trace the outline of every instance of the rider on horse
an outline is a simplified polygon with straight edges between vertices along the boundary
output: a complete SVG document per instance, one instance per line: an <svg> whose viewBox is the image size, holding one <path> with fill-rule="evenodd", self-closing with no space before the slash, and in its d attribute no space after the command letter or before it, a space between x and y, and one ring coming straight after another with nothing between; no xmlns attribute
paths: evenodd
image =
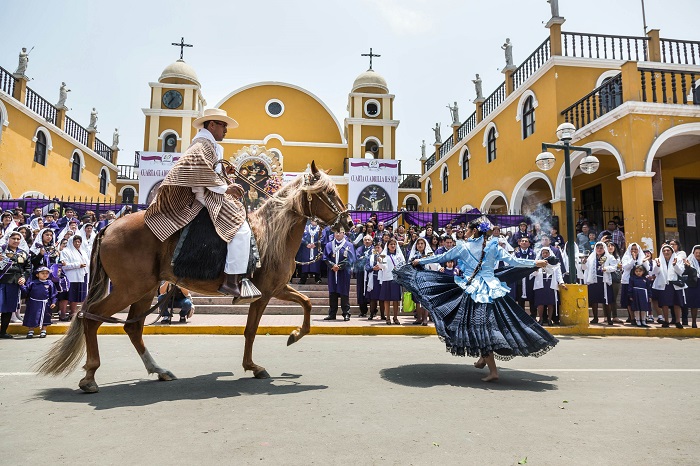
<svg viewBox="0 0 700 466"><path fill-rule="evenodd" d="M199 130L188 149L171 169L161 184L156 198L146 211L145 223L162 242L184 227L194 219L204 206L207 209L217 233L228 245L224 272L226 278L218 291L236 298L240 297L240 281L247 271L251 240L251 230L246 220L246 211L240 200L243 194L243 188L237 184L227 185L213 168L215 163L223 158L223 148L216 142L223 140L228 128L236 128L239 124L227 115L226 111L219 109L206 109L203 116L193 121L193 127Z"/></svg>

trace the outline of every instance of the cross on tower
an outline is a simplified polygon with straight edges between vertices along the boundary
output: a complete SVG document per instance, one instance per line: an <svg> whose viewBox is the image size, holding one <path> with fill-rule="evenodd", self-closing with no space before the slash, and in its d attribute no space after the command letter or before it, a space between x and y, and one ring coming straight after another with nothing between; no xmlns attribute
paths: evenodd
<svg viewBox="0 0 700 466"><path fill-rule="evenodd" d="M193 45L184 43L184 37L182 37L180 43L172 43L171 45L180 47L181 49L180 58L182 61L183 57L184 47L193 47Z"/></svg>
<svg viewBox="0 0 700 466"><path fill-rule="evenodd" d="M369 54L361 54L361 56L368 56L369 58L369 70L372 70L372 61L373 57L381 57L381 55L377 54L373 54L372 49L371 47L370 50Z"/></svg>

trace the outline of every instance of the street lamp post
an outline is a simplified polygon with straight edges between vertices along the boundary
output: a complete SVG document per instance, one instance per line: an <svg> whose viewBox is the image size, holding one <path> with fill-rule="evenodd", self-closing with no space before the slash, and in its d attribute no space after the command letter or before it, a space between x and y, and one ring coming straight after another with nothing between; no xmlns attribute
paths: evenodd
<svg viewBox="0 0 700 466"><path fill-rule="evenodd" d="M590 148L573 146L570 143L576 130L575 126L570 123L563 123L557 129L557 136L559 139L559 143L552 144L548 143L542 143L542 152L537 156L536 164L541 170L546 171L550 169L554 166L555 159L554 155L548 152L547 149L556 149L564 151L565 181L565 194L567 229L567 254L569 266L569 284L577 284L577 276L575 262L575 248L576 240L574 222L572 180L570 156L570 150L581 151L586 153L579 166L584 173L589 174L593 173L599 168L599 162L597 158L593 156Z"/></svg>

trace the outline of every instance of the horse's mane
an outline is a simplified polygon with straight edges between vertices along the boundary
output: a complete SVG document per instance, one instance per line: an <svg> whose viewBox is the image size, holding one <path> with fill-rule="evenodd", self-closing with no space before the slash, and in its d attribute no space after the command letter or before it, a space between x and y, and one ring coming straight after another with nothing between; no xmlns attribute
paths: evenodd
<svg viewBox="0 0 700 466"><path fill-rule="evenodd" d="M267 261L283 258L288 247L286 243L288 236L287 232L299 223L306 219L298 213L303 212L307 193L314 193L335 190L335 184L329 176L320 170L317 175L308 174L300 175L269 198L248 218L263 234L256 236L256 238L261 258ZM312 180L311 185L307 184L307 180Z"/></svg>

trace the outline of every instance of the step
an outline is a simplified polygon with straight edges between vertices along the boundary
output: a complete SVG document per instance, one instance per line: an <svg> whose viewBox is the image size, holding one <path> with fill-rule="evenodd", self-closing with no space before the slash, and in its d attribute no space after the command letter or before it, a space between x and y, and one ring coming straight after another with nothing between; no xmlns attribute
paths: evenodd
<svg viewBox="0 0 700 466"><path fill-rule="evenodd" d="M195 305L195 313L206 314L224 314L235 315L248 314L249 310L249 305L232 305ZM289 305L268 305L265 310L265 314L270 315L302 315L303 313L301 306L294 304ZM311 315L328 315L329 305L324 306L312 306ZM351 305L351 315L359 315L359 307Z"/></svg>
<svg viewBox="0 0 700 466"><path fill-rule="evenodd" d="M231 298L224 296L212 296L208 297L193 297L192 301L194 305L198 306L201 305L226 305L231 303ZM329 299L328 294L324 297L315 297L310 299L312 306L328 305ZM298 304L274 298L270 300L269 305L283 305L294 306ZM351 304L356 304L357 299L351 295L350 300Z"/></svg>

